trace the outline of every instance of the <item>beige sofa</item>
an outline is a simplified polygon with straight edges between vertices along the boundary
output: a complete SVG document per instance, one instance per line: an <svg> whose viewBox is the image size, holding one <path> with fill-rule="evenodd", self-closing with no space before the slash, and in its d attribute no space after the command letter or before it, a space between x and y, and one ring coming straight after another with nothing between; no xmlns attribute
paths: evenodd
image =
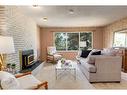
<svg viewBox="0 0 127 95"><path fill-rule="evenodd" d="M79 66L81 70L85 75L86 77L89 81L90 82L120 82L121 80L121 71L122 57L120 56L114 56L98 55L92 55L89 57L91 61L94 61L94 64L92 64L88 63L88 59L86 58L82 58L78 56L76 57L77 59L81 64L79 64Z"/></svg>

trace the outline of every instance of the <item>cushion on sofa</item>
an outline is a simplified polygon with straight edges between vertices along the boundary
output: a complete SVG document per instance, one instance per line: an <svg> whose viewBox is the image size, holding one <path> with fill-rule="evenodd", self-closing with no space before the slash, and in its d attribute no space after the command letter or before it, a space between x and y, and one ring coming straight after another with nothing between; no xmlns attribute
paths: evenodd
<svg viewBox="0 0 127 95"><path fill-rule="evenodd" d="M88 56L89 57L90 56L95 52L101 51L97 49L92 49Z"/></svg>
<svg viewBox="0 0 127 95"><path fill-rule="evenodd" d="M96 51L91 54L92 55L101 55L101 51Z"/></svg>
<svg viewBox="0 0 127 95"><path fill-rule="evenodd" d="M95 65L87 63L81 65L83 66L83 67L87 69L90 73L96 73L96 69Z"/></svg>
<svg viewBox="0 0 127 95"><path fill-rule="evenodd" d="M19 82L22 89L32 89L38 86L36 85L42 83L38 80L32 75L27 75L19 78L16 79L19 81ZM24 85L25 83L25 87Z"/></svg>
<svg viewBox="0 0 127 95"><path fill-rule="evenodd" d="M83 64L87 63L87 58L83 58L81 56L79 60L81 64Z"/></svg>
<svg viewBox="0 0 127 95"><path fill-rule="evenodd" d="M87 58L87 57L91 51L92 50L82 50L81 55L80 57Z"/></svg>
<svg viewBox="0 0 127 95"><path fill-rule="evenodd" d="M105 56L103 55L92 55L87 58L87 63L95 65L95 62L96 58Z"/></svg>
<svg viewBox="0 0 127 95"><path fill-rule="evenodd" d="M95 65L95 56L92 56L92 55L87 58L87 63Z"/></svg>
<svg viewBox="0 0 127 95"><path fill-rule="evenodd" d="M95 60L94 56L96 57L97 55L98 57L97 53L98 55L98 51L101 56L101 51L97 49L93 49L89 54L87 58L87 63L93 64L94 65L95 64ZM96 55L92 55L92 54L96 54ZM92 56L92 57L91 58L91 56Z"/></svg>
<svg viewBox="0 0 127 95"><path fill-rule="evenodd" d="M102 50L102 54L105 55L109 55L113 56L120 55L121 51L120 49L109 48L105 48Z"/></svg>

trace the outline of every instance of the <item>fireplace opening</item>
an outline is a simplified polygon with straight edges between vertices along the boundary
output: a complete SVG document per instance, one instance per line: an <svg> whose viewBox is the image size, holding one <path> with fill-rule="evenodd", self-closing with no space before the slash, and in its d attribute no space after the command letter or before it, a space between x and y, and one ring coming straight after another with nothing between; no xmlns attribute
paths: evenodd
<svg viewBox="0 0 127 95"><path fill-rule="evenodd" d="M28 69L29 67L35 63L34 56L34 50L30 49L32 50L24 50L19 52L20 56L20 70Z"/></svg>
<svg viewBox="0 0 127 95"><path fill-rule="evenodd" d="M34 51L33 49L29 50L21 50L19 51L20 63L20 72L26 72L34 70L34 69L42 63L40 60L35 60Z"/></svg>
<svg viewBox="0 0 127 95"><path fill-rule="evenodd" d="M31 55L25 56L25 65L28 66L32 64L33 64L34 60L34 55L32 53Z"/></svg>

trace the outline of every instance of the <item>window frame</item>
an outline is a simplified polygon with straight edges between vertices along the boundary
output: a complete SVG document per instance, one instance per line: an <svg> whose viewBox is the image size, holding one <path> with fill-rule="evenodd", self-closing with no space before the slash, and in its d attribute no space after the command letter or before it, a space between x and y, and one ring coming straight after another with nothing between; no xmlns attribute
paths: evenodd
<svg viewBox="0 0 127 95"><path fill-rule="evenodd" d="M65 33L67 37L67 33L78 33L79 35L79 42L80 44L80 33L91 33L92 39L91 38L92 44L91 45L91 49L93 49L93 31L86 31L82 32L53 32L53 46L55 46L56 48L55 41L55 33ZM56 50L59 52L78 52L80 49L81 51L80 46L81 45L79 45L78 50L68 50L67 47L67 38L66 40L66 50Z"/></svg>
<svg viewBox="0 0 127 95"><path fill-rule="evenodd" d="M116 48L120 48L127 47L126 45L127 41L126 42L127 38L126 36L125 38L125 46L114 46L115 42L115 33L118 33L123 31L127 32L127 29L121 29L123 30L118 30L113 32L113 36L112 47Z"/></svg>

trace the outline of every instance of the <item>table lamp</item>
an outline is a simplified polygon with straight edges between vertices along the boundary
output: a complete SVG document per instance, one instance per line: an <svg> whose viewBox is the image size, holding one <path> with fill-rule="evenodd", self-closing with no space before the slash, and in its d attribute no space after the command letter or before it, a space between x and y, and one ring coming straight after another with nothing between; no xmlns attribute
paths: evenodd
<svg viewBox="0 0 127 95"><path fill-rule="evenodd" d="M3 62L5 62L4 55L7 54L14 53L15 52L13 38L12 37L4 36L0 36L0 69L1 71L5 63Z"/></svg>

